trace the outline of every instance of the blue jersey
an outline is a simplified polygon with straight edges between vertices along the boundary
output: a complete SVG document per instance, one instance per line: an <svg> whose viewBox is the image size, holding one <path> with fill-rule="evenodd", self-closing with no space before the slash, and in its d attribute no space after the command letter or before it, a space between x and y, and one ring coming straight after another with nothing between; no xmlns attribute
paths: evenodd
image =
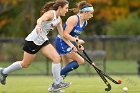
<svg viewBox="0 0 140 93"><path fill-rule="evenodd" d="M58 35L55 40L55 44L57 52L61 55L64 55L71 52L71 50L70 46L67 45L63 40L64 39L61 39L60 35ZM80 24L80 17L81 16L77 15L78 19L77 25L74 27L70 33L70 35L74 37L80 35L86 25L86 20L84 21L82 27ZM63 29L65 29L67 25L66 26L66 22L63 27Z"/></svg>

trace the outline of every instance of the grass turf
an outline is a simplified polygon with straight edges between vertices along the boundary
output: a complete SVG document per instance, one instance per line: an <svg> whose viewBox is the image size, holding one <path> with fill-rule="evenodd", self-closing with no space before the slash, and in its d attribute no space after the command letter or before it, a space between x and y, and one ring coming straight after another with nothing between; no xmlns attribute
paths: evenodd
<svg viewBox="0 0 140 93"><path fill-rule="evenodd" d="M138 67L136 61L118 61L118 60L116 61L112 60L114 61L107 61L106 64L106 72L109 73L113 74L117 73L124 74L128 74L130 73L137 74L137 69ZM51 74L51 64L53 63L49 62L33 62L30 67L23 70L16 71L10 74L19 74L17 75L21 74L25 75L36 74ZM74 71L70 73L74 73L76 74L80 73L87 73L85 74L91 73L95 73L95 71L92 66L91 66L87 63L81 66L77 69ZM0 67L6 67L10 65L11 64L13 63L4 62L0 62ZM96 66L99 66L99 68L103 69L102 62L98 61L95 63L99 64ZM50 64L47 64L48 63Z"/></svg>
<svg viewBox="0 0 140 93"><path fill-rule="evenodd" d="M0 93L50 93L47 90L49 86L52 82L53 81L52 77L44 76L9 76L7 80L7 84L4 86L0 85ZM64 93L105 93L104 88L106 87L105 85L99 77L100 76L68 76L65 81L68 82L72 82L72 86L66 89L63 90L67 91ZM123 81L121 85L116 85L110 82L112 86L112 90L109 92L107 93L125 93L122 90L122 88L126 86L129 89L127 93L140 93L140 77L136 76L112 76L115 80L120 79Z"/></svg>

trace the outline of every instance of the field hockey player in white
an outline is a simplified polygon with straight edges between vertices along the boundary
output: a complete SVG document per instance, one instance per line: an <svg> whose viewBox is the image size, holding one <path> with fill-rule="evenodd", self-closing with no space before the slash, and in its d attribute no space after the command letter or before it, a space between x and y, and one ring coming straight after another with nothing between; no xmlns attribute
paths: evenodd
<svg viewBox="0 0 140 93"><path fill-rule="evenodd" d="M19 70L23 68L28 68L31 63L35 58L36 57L36 53L40 50L42 54L46 57L50 58L51 59L53 63L52 64L52 72L54 79L54 81L52 85L53 90L55 91L59 90L64 87L68 87L69 85L69 83L66 83L62 82L62 78L60 76L61 65L60 64L61 59L54 47L49 42L49 40L47 36L50 30L51 32L56 26L60 35L63 37L62 33L63 31L62 25L62 21L60 17L61 16L65 16L65 15L68 11L69 4L67 0L57 0L54 2L47 2L44 6L42 12L41 10L41 15L39 19L38 18L37 23L34 29L25 39L25 43L23 49L24 51L23 58L21 61L17 61L15 62L9 66L5 68L0 68L0 81L2 85L5 85L6 83L6 78L8 75L9 74L14 71Z"/></svg>

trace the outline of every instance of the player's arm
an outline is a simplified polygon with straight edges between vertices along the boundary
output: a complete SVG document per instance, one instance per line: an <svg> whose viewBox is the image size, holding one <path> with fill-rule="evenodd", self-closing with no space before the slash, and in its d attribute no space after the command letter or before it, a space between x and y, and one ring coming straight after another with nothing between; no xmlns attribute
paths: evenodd
<svg viewBox="0 0 140 93"><path fill-rule="evenodd" d="M36 32L39 33L42 31L40 26L43 21L45 21L49 20L47 21L52 20L53 16L53 12L51 11L47 11L49 12L45 12L37 21L37 25Z"/></svg>
<svg viewBox="0 0 140 93"><path fill-rule="evenodd" d="M70 41L63 37L63 30L62 23L62 19L60 17L60 22L57 26L57 31L58 29L59 34L64 41L72 48L75 47Z"/></svg>
<svg viewBox="0 0 140 93"><path fill-rule="evenodd" d="M77 16L75 15L76 16L72 16L68 18L66 23L66 27L64 31L64 35L63 33L64 37L64 38L68 39L68 40L76 42L82 44L84 43L84 41L75 37L71 36L70 34L73 29L77 24L78 20Z"/></svg>

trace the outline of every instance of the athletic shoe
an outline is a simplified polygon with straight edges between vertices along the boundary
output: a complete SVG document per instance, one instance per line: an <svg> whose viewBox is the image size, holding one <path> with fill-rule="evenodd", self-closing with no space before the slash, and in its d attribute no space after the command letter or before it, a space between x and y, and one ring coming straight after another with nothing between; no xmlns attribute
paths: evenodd
<svg viewBox="0 0 140 93"><path fill-rule="evenodd" d="M57 91L61 90L61 86L58 84L53 83L48 89L49 92L59 92Z"/></svg>
<svg viewBox="0 0 140 93"><path fill-rule="evenodd" d="M48 89L48 91L53 92L61 92L64 91L60 89L65 88L66 88L70 86L71 84L72 83L67 83L61 82L58 84L53 83Z"/></svg>
<svg viewBox="0 0 140 93"><path fill-rule="evenodd" d="M5 74L2 73L4 69L2 68L0 68L0 81L2 85L5 85L6 83L6 77L9 75Z"/></svg>
<svg viewBox="0 0 140 93"><path fill-rule="evenodd" d="M69 87L72 83L66 82L68 83L62 82L60 82L60 84L61 88L65 88Z"/></svg>
<svg viewBox="0 0 140 93"><path fill-rule="evenodd" d="M50 92L57 93L61 92L61 93L66 91L59 89L61 90L53 90L51 87L47 90Z"/></svg>

